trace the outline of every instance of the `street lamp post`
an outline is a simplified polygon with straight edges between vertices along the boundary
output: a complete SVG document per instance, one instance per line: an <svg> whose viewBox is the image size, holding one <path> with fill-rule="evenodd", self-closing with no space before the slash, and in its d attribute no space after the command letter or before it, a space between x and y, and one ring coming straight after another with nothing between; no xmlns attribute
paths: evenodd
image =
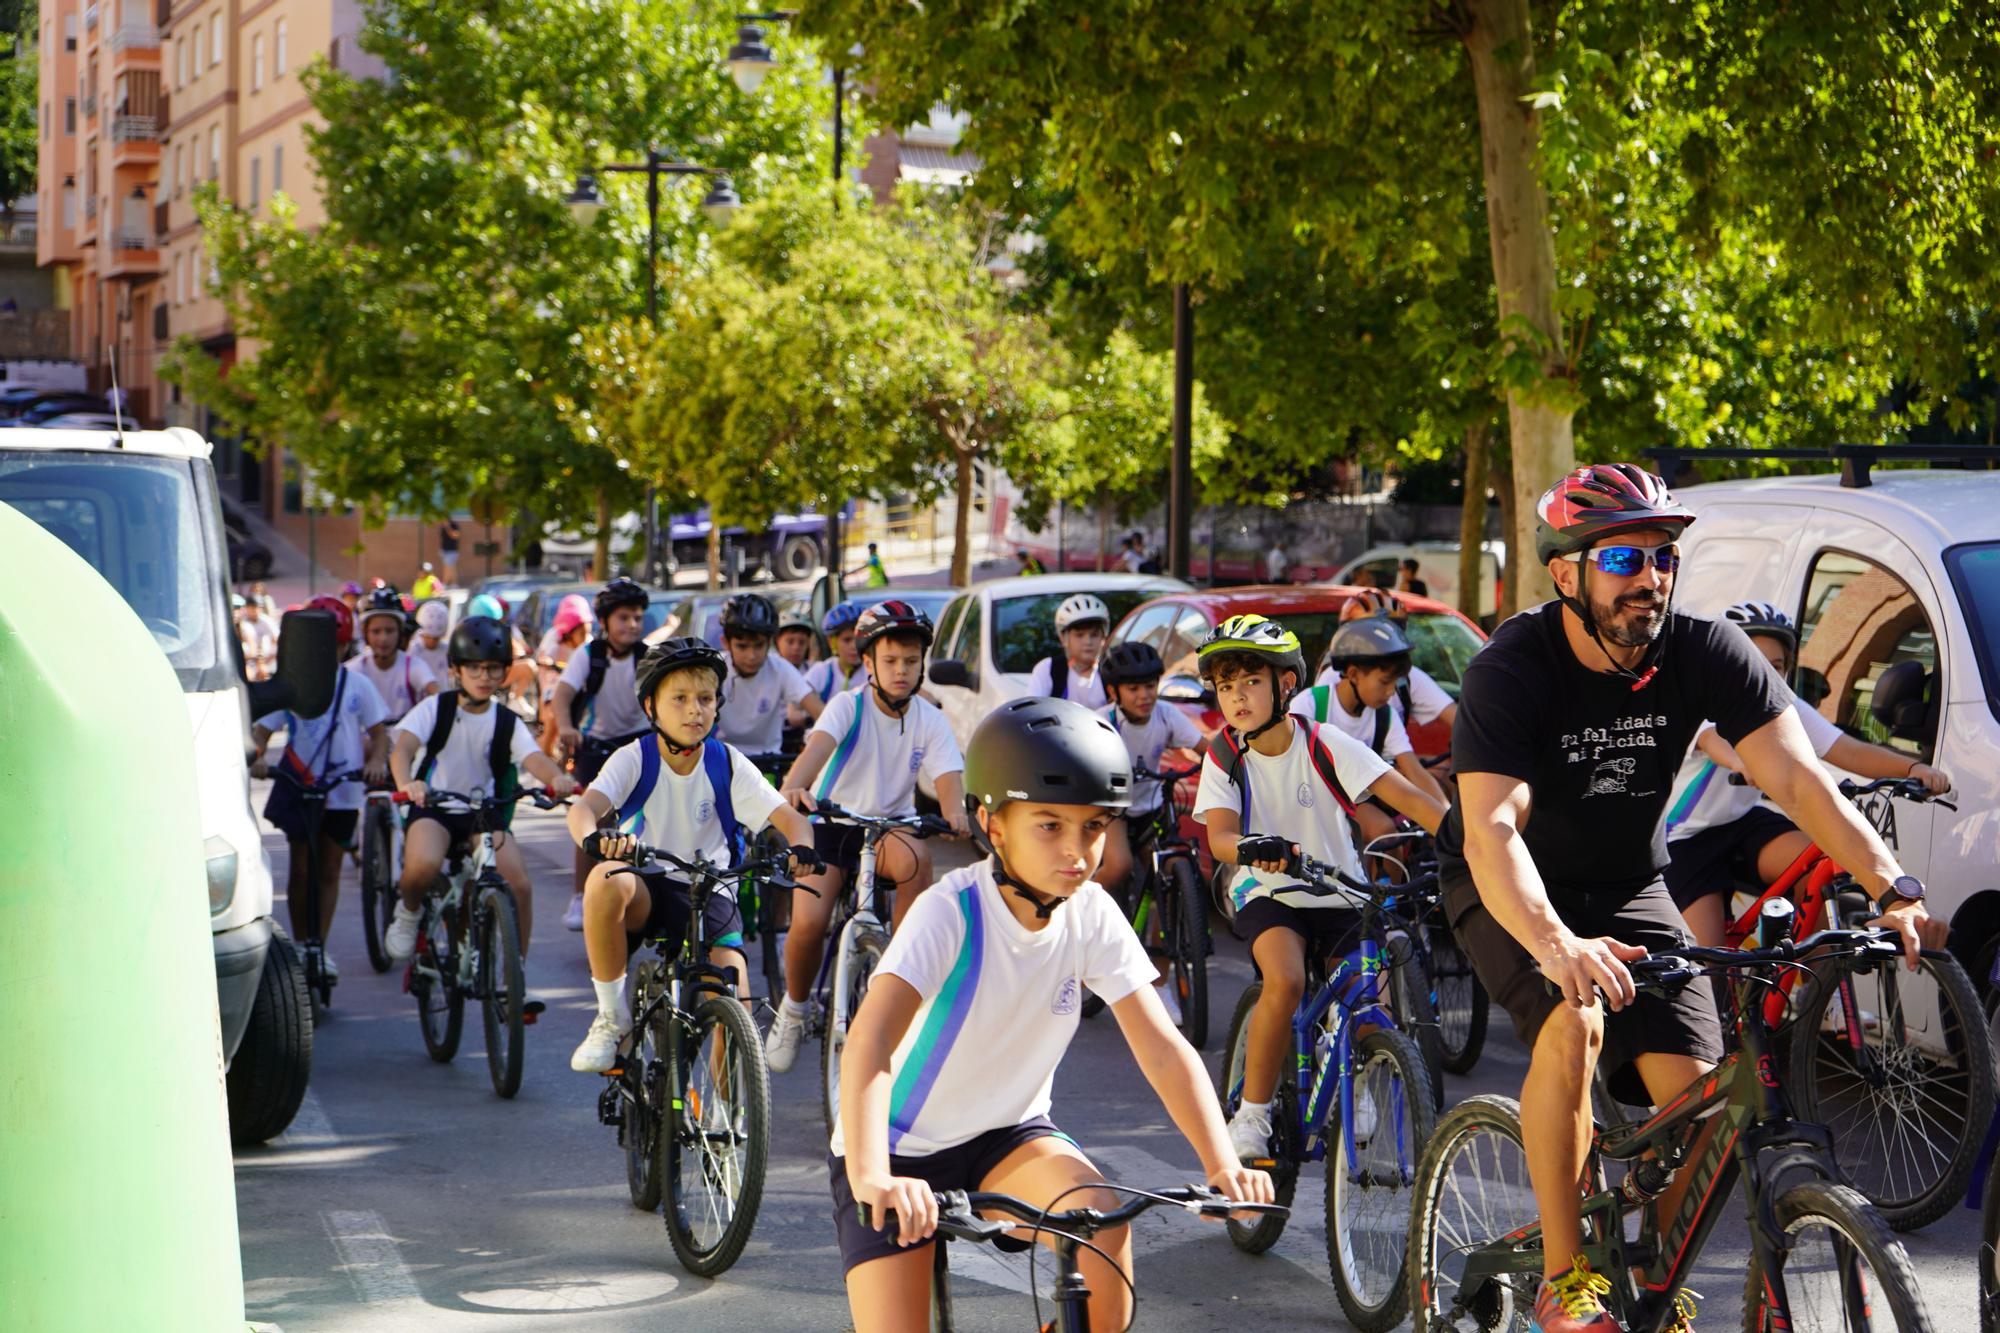
<svg viewBox="0 0 2000 1333"><path fill-rule="evenodd" d="M1168 572L1176 578L1188 579L1191 565L1192 481L1191 458L1191 427L1194 375L1194 326L1188 284L1176 283L1173 290L1173 377L1172 438L1168 514Z"/></svg>
<svg viewBox="0 0 2000 1333"><path fill-rule="evenodd" d="M659 243L660 180L662 176L702 176L710 178L711 185L701 204L702 211L715 225L724 225L742 204L724 171L668 159L656 147L648 145L645 163L607 163L579 176L575 188L566 201L574 217L587 227L604 207L595 176L605 173L645 174L647 178L647 269L646 314L649 325L657 327L658 313L657 255ZM658 523L656 486L648 481L645 498L642 576L650 581L654 578Z"/></svg>

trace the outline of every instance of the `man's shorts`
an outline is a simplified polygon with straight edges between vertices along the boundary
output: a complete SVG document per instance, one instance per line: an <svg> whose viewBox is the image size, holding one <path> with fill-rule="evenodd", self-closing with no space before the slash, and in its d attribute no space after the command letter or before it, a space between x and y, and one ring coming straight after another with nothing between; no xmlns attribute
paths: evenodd
<svg viewBox="0 0 2000 1333"><path fill-rule="evenodd" d="M1705 829L1668 844L1669 864L1662 874L1675 904L1684 909L1711 893L1728 895L1739 883L1761 885L1757 868L1758 856L1771 841L1798 830L1791 821L1774 811L1759 805L1730 823Z"/></svg>
<svg viewBox="0 0 2000 1333"><path fill-rule="evenodd" d="M585 737L577 748L572 763L572 775L579 787L588 786L598 774L609 757L619 749L637 739L652 734L648 732L639 732L628 735L612 738Z"/></svg>
<svg viewBox="0 0 2000 1333"><path fill-rule="evenodd" d="M1614 1095L1635 1106L1651 1103L1632 1063L1639 1054L1679 1054L1714 1062L1722 1057L1721 1034L1711 986L1694 983L1668 996L1641 994L1622 1010L1606 1013L1604 1047L1599 1060ZM1518 1038L1531 1050L1545 1020L1567 1001L1549 992L1537 963L1481 902L1469 873L1454 866L1444 876L1445 909L1458 941L1490 999L1509 1014ZM1584 895L1548 890L1559 920L1582 938L1606 937L1657 951L1694 943L1663 882L1655 881L1631 895Z"/></svg>
<svg viewBox="0 0 2000 1333"><path fill-rule="evenodd" d="M639 871L649 897L648 916L638 931L627 931L628 955L636 954L647 941L658 938L668 940L676 948L686 937L692 914L688 885L655 867ZM737 903L726 895L711 893L706 904L704 923L708 946L741 949L743 944L741 915Z"/></svg>
<svg viewBox="0 0 2000 1333"><path fill-rule="evenodd" d="M1358 939L1355 933L1360 923L1360 913L1353 908L1334 905L1303 907L1266 896L1251 899L1238 909L1235 918L1235 931L1253 947L1260 934L1275 928L1288 929L1305 939L1309 952L1325 958L1337 950L1346 951L1356 946Z"/></svg>
<svg viewBox="0 0 2000 1333"><path fill-rule="evenodd" d="M978 1190L992 1171L1020 1146L1045 1137L1056 1137L1075 1146L1073 1141L1045 1116L1037 1116L1017 1125L985 1132L967 1142L927 1156L890 1156L890 1174L924 1180L937 1191ZM894 1226L879 1231L862 1223L846 1173L844 1157L829 1154L828 1160L834 1214L844 1274L866 1262L923 1249L936 1241L935 1235L907 1248L898 1245Z"/></svg>

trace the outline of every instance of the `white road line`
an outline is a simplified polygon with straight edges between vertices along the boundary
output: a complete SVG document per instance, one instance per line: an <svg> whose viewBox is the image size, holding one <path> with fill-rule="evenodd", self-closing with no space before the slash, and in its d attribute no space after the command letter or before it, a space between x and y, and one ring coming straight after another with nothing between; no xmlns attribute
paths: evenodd
<svg viewBox="0 0 2000 1333"><path fill-rule="evenodd" d="M395 1241L387 1234L384 1221L377 1212L335 1210L323 1214L323 1221L339 1259L339 1266L345 1270L365 1303L374 1304L421 1300L421 1293L401 1259Z"/></svg>
<svg viewBox="0 0 2000 1333"><path fill-rule="evenodd" d="M296 1114L284 1133L270 1143L273 1148L321 1147L336 1144L338 1140L317 1098L309 1087Z"/></svg>

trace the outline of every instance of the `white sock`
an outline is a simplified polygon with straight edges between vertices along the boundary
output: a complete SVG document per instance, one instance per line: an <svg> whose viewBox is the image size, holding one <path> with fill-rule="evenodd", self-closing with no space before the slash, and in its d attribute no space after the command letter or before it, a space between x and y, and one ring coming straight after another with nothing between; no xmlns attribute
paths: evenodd
<svg viewBox="0 0 2000 1333"><path fill-rule="evenodd" d="M623 978L612 981L600 981L593 978L592 983L597 996L600 1013L621 1026L628 1024L623 993Z"/></svg>
<svg viewBox="0 0 2000 1333"><path fill-rule="evenodd" d="M1253 1115L1269 1120L1272 1106L1272 1102L1256 1103L1246 1101L1239 1104L1238 1118Z"/></svg>
<svg viewBox="0 0 2000 1333"><path fill-rule="evenodd" d="M787 993L783 1002L785 1012L795 1018L802 1019L808 1015L809 1007L805 1002L793 1000Z"/></svg>

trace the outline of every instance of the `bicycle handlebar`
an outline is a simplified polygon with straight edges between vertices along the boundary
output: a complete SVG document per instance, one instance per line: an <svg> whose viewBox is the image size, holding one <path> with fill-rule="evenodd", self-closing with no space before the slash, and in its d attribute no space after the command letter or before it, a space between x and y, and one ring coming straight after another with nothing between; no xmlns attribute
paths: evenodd
<svg viewBox="0 0 2000 1333"><path fill-rule="evenodd" d="M1034 1231L1061 1232L1087 1239L1104 1230L1123 1225L1157 1206L1175 1206L1197 1216L1222 1219L1241 1212L1288 1218L1290 1209L1282 1205L1232 1201L1207 1185L1191 1185L1144 1191L1111 1183L1094 1187L1131 1193L1127 1203L1108 1211L1085 1207L1054 1212L1007 1194L958 1190L937 1192L938 1230L954 1238L972 1241L991 1241L1014 1229L1014 1224L981 1216L981 1210L1001 1211ZM862 1225L871 1226L872 1211L867 1204L856 1204ZM885 1225L894 1225L894 1210L885 1211Z"/></svg>
<svg viewBox="0 0 2000 1333"><path fill-rule="evenodd" d="M699 855L689 860L662 848L639 844L630 857L635 869L649 863L664 863L677 868L696 880L705 879L722 883L735 883L754 875L763 875L765 884L777 889L804 888L792 880L784 857L750 857L733 867L714 863ZM594 832L586 840L600 836Z"/></svg>
<svg viewBox="0 0 2000 1333"><path fill-rule="evenodd" d="M1931 803L1956 813L1958 807L1940 794L1932 794L1920 780L1910 777L1898 778L1880 778L1861 785L1844 778L1837 786L1842 797L1852 800L1885 791L1897 798L1919 803Z"/></svg>
<svg viewBox="0 0 2000 1333"><path fill-rule="evenodd" d="M1637 992L1666 996L1695 980L1719 972L1798 963L1808 954L1821 953L1820 962L1845 957L1901 958L1903 954L1902 940L1894 931L1883 928L1834 928L1768 947L1751 949L1694 946L1662 951L1624 963ZM1544 978L1545 990L1560 997L1563 991L1551 980Z"/></svg>
<svg viewBox="0 0 2000 1333"><path fill-rule="evenodd" d="M1135 780L1146 779L1156 781L1168 786L1173 786L1184 780L1197 776L1201 771L1199 767L1154 770L1141 765L1133 764L1132 771Z"/></svg>
<svg viewBox="0 0 2000 1333"><path fill-rule="evenodd" d="M952 826L941 815L922 815L875 817L856 814L830 801L819 801L810 815L830 822L847 824L878 834L901 829L923 838L952 832Z"/></svg>
<svg viewBox="0 0 2000 1333"><path fill-rule="evenodd" d="M365 777L364 769L356 769L322 778L311 782L303 782L282 767L272 767L269 771L273 779L286 781L303 795L309 797L329 794L336 788L348 782Z"/></svg>

